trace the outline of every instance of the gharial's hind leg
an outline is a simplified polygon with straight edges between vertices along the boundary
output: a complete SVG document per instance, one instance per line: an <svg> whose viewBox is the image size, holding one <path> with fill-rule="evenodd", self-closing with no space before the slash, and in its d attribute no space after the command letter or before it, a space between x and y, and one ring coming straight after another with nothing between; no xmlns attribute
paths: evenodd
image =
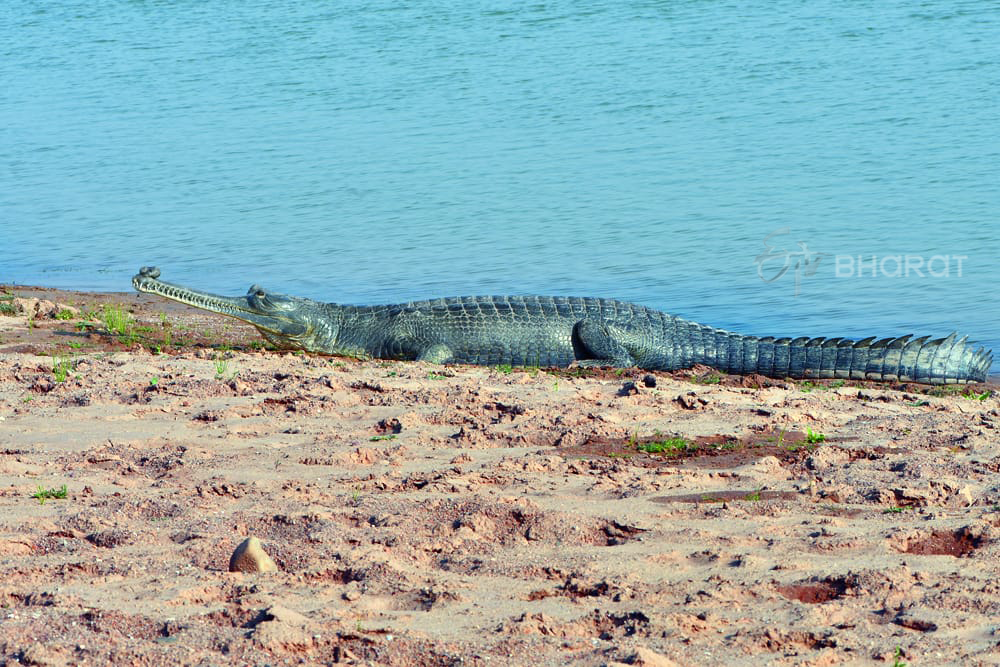
<svg viewBox="0 0 1000 667"><path fill-rule="evenodd" d="M619 340L609 325L604 320L582 319L575 324L573 330L573 342L574 352L577 359L575 364L579 366L602 366L627 367L635 366L636 362L632 355Z"/></svg>
<svg viewBox="0 0 1000 667"><path fill-rule="evenodd" d="M443 364L449 362L454 356L452 350L446 344L438 343L430 346L421 351L415 360L420 361L425 361L433 363Z"/></svg>

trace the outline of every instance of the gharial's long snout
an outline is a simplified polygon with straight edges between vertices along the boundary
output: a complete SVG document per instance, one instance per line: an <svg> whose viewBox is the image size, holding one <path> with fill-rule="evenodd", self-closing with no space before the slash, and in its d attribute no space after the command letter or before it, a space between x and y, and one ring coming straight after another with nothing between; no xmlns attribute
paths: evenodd
<svg viewBox="0 0 1000 667"><path fill-rule="evenodd" d="M307 331L305 326L277 313L266 313L258 305L262 300L263 290L256 287L251 288L251 293L243 297L229 297L196 290L160 280L161 271L156 267L143 266L132 280L133 287L139 292L155 294L192 306L245 321L263 331L284 336L297 336Z"/></svg>
<svg viewBox="0 0 1000 667"><path fill-rule="evenodd" d="M159 280L161 273L160 268L145 266L132 279L133 287L140 292L151 293L193 306L226 315L238 316L246 312L252 312L247 297L231 297L213 294L196 290Z"/></svg>

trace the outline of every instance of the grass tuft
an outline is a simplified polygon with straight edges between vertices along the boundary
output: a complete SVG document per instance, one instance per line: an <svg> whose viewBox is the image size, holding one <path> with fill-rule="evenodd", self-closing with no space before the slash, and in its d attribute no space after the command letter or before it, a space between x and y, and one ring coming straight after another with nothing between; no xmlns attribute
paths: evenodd
<svg viewBox="0 0 1000 667"><path fill-rule="evenodd" d="M46 489L42 486L38 486L37 490L31 497L39 500L39 504L44 504L45 501L49 499L65 499L67 496L67 487L64 483L60 488L54 488Z"/></svg>
<svg viewBox="0 0 1000 667"><path fill-rule="evenodd" d="M104 324L106 332L111 335L119 338L124 344L132 344L137 338L136 334L134 330L135 322L134 318L120 306L105 305L99 316L100 321Z"/></svg>
<svg viewBox="0 0 1000 667"><path fill-rule="evenodd" d="M692 443L684 438L677 437L663 440L637 444L636 447L639 451L652 454L663 454L669 456L677 456L692 448Z"/></svg>
<svg viewBox="0 0 1000 667"><path fill-rule="evenodd" d="M981 393L978 393L971 390L967 390L961 395L967 398L974 400L984 401L989 398L993 395L993 390L988 390Z"/></svg>
<svg viewBox="0 0 1000 667"><path fill-rule="evenodd" d="M61 383L66 381L73 368L73 359L55 356L53 358L53 373L55 381Z"/></svg>
<svg viewBox="0 0 1000 667"><path fill-rule="evenodd" d="M218 380L224 380L229 372L229 360L217 355L214 360L215 370L215 378Z"/></svg>
<svg viewBox="0 0 1000 667"><path fill-rule="evenodd" d="M13 303L14 295L6 292L3 292L0 296L0 315L8 316L12 316L17 314Z"/></svg>
<svg viewBox="0 0 1000 667"><path fill-rule="evenodd" d="M807 427L806 432L806 442L810 444L817 444L826 440L827 436L819 432L815 432Z"/></svg>

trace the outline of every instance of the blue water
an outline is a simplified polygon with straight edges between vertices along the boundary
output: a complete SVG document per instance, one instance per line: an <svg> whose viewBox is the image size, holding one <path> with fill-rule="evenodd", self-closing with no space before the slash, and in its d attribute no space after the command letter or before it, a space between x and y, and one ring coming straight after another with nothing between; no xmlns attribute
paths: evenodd
<svg viewBox="0 0 1000 667"><path fill-rule="evenodd" d="M243 293L252 281L276 290L331 301L366 303L468 293L599 294L633 300L715 325L757 334L879 335L963 331L1000 351L997 257L1000 250L1000 10L994 2L790 2L440 3L263 1L220 2L7 2L0 17L0 282L126 292L139 265L158 264L165 279L222 293ZM864 277L837 275L837 255L866 258ZM758 266L768 234L788 228L769 242L776 256ZM891 257L912 255L910 276ZM789 271L766 283L785 263Z"/></svg>

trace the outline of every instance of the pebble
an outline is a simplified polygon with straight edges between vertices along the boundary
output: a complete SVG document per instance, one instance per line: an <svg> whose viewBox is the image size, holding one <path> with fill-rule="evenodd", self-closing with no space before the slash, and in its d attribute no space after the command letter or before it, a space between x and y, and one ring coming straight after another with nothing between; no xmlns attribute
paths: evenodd
<svg viewBox="0 0 1000 667"><path fill-rule="evenodd" d="M250 536L237 547L230 558L229 567L229 572L271 572L278 571L277 565L263 549L260 540L256 537Z"/></svg>

